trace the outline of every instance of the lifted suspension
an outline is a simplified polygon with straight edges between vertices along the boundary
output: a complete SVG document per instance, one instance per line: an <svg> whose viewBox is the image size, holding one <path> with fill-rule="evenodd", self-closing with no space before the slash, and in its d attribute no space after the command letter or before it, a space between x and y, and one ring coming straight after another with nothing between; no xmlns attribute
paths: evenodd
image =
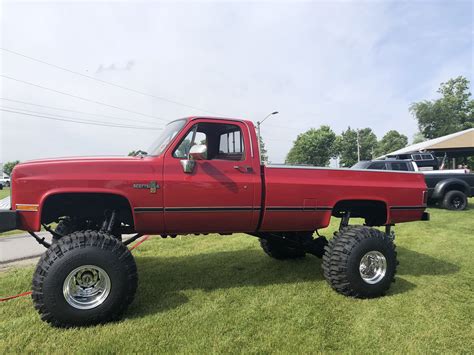
<svg viewBox="0 0 474 355"><path fill-rule="evenodd" d="M323 236L321 236L317 233L319 237L315 239L313 239L303 242L290 237L287 237L284 235L276 233L259 233L250 235L276 243L277 243L290 248L299 249L309 254L311 254L321 258L324 253L324 246L328 243L326 238Z"/></svg>

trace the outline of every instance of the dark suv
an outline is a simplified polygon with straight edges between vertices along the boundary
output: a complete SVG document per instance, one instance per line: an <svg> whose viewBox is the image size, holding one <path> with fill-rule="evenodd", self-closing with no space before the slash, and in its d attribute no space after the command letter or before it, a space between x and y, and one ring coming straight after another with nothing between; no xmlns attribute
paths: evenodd
<svg viewBox="0 0 474 355"><path fill-rule="evenodd" d="M383 170L406 171L417 171L415 163L411 160L387 159L383 160L361 161L352 166L352 169L364 169Z"/></svg>

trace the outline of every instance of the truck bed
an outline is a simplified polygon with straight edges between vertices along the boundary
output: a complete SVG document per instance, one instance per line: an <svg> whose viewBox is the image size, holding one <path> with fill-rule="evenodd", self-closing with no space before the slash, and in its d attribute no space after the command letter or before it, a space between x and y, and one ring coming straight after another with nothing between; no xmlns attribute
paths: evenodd
<svg viewBox="0 0 474 355"><path fill-rule="evenodd" d="M385 209L386 219L383 224L391 224L416 220L420 220L426 207L424 200L426 188L423 174L418 173L369 170L335 169L312 167L270 165L264 168L265 184L265 198L261 231L276 231L291 227L291 230L313 230L328 226L331 216L337 213L340 205L344 200L375 201L381 202L378 208Z"/></svg>

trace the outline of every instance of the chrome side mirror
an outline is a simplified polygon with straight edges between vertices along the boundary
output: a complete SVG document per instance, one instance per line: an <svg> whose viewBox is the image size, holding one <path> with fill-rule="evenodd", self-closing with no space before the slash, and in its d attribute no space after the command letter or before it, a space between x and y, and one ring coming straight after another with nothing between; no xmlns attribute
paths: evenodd
<svg viewBox="0 0 474 355"><path fill-rule="evenodd" d="M188 173L189 174L193 172L196 162L193 160L189 160L185 159L187 160L182 160L180 161L182 166L183 170L184 173Z"/></svg>
<svg viewBox="0 0 474 355"><path fill-rule="evenodd" d="M193 145L190 149L189 154L189 158L193 160L203 160L207 158L207 146L205 145Z"/></svg>

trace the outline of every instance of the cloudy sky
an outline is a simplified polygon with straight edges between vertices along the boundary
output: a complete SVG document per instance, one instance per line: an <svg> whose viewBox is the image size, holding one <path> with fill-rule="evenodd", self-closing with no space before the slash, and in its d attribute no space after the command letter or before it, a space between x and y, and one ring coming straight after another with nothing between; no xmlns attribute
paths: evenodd
<svg viewBox="0 0 474 355"><path fill-rule="evenodd" d="M388 130L397 129L411 138L418 128L408 111L409 104L416 101L435 98L439 83L459 75L473 79L473 8L472 1L346 1L180 2L136 1L42 2L1 1L0 98L0 161L74 155L121 155L138 148L146 149L159 134L160 130L100 126L60 121L64 119L119 125L161 128L168 120L191 115L219 115L259 120L275 109L281 112L264 123L261 130L272 162L282 162L297 135L312 127L329 124L337 134L349 126L354 128L371 127L380 138ZM29 57L148 94L144 95L108 85L23 57Z"/></svg>

